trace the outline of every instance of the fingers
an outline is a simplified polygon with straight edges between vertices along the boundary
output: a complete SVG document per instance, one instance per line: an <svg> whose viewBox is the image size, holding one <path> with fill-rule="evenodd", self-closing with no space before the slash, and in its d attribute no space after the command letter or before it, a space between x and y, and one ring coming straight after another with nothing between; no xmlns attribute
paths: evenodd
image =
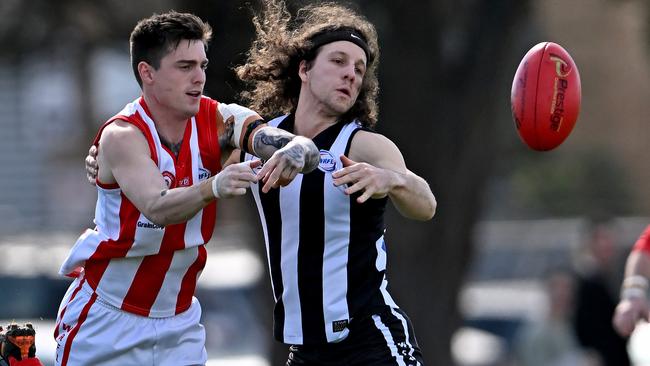
<svg viewBox="0 0 650 366"><path fill-rule="evenodd" d="M345 155L341 155L340 158L343 165L343 167L347 167L352 165L355 164L356 164L356 162L350 159L346 156Z"/></svg>
<svg viewBox="0 0 650 366"><path fill-rule="evenodd" d="M261 190L267 194L270 189L288 185L297 175L301 171L302 167L295 163L297 162L290 159L286 159L286 155L278 154L280 155L275 155L265 163L257 174L257 178L261 181L265 183Z"/></svg>
<svg viewBox="0 0 650 366"><path fill-rule="evenodd" d="M89 148L88 155L85 159L85 165L86 175L87 179L90 184L95 185L98 171L98 166L96 158L97 154L97 149L94 145Z"/></svg>
<svg viewBox="0 0 650 366"><path fill-rule="evenodd" d="M224 168L222 172L218 174L223 176L218 180L218 187L219 197L225 198L243 195L245 194L251 183L258 181L257 175L252 170L253 167L259 166L259 161L255 161L251 162L247 162L232 164Z"/></svg>
<svg viewBox="0 0 650 366"><path fill-rule="evenodd" d="M639 320L646 320L648 315L648 309L645 301L637 298L631 299L623 299L617 306L612 320L612 324L615 330L622 336L627 337L632 334Z"/></svg>
<svg viewBox="0 0 650 366"><path fill-rule="evenodd" d="M613 317L612 324L618 334L624 337L630 336L632 327L630 323L629 318L617 312Z"/></svg>
<svg viewBox="0 0 650 366"><path fill-rule="evenodd" d="M253 160L249 162L250 169L251 168L256 168L262 165L262 164L261 160Z"/></svg>
<svg viewBox="0 0 650 366"><path fill-rule="evenodd" d="M271 172L266 179L265 183L262 189L263 192L266 193L272 188L277 188L288 185L296 177L299 172L299 170L292 167L284 167L282 170L278 167Z"/></svg>

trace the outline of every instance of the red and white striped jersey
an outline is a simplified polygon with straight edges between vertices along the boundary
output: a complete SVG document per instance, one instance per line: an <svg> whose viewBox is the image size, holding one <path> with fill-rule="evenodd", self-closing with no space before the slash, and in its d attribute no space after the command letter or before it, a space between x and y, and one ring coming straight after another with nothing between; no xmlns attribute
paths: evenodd
<svg viewBox="0 0 650 366"><path fill-rule="evenodd" d="M148 220L128 199L117 184L107 185L97 181L98 196L94 221L96 228L87 230L80 236L60 270L60 274L70 274L80 267L84 268L83 275L102 301L128 312L151 317L168 317L182 312L190 307L197 280L205 264L207 255L204 245L209 241L214 228L216 213L216 203L212 202L185 223L161 227ZM222 118L217 108L217 101L203 96L198 114L192 118L187 125L178 157L162 144L143 98L136 99L103 125L95 140L96 145L104 128L117 119L131 123L141 130L148 142L152 159L157 165L169 188L190 186L219 172L221 168L217 126L217 119Z"/></svg>

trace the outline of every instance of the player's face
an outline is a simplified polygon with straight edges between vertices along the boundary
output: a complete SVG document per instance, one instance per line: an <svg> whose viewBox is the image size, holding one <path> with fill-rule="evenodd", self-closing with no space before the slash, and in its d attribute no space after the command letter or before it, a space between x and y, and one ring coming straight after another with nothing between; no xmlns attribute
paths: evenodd
<svg viewBox="0 0 650 366"><path fill-rule="evenodd" d="M303 88L308 88L306 93L302 93L300 97L312 98L328 112L334 115L340 115L348 111L355 103L360 91L366 69L366 55L362 48L351 42L345 41L337 41L322 46L310 69L301 68L301 76L303 80Z"/></svg>
<svg viewBox="0 0 650 366"><path fill-rule="evenodd" d="M157 104L164 106L172 113L183 119L190 118L198 113L200 101L206 78L205 71L208 62L205 51L204 44L199 40L182 40L175 49L162 58L158 70L152 70L152 92Z"/></svg>

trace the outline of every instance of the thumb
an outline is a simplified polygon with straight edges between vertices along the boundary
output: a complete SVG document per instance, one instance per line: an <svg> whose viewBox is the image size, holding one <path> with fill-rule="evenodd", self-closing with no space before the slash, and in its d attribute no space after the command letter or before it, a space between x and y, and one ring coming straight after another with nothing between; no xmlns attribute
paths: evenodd
<svg viewBox="0 0 650 366"><path fill-rule="evenodd" d="M251 161L250 162L250 167L253 168L257 168L257 167L261 166L262 163L261 160L253 160Z"/></svg>
<svg viewBox="0 0 650 366"><path fill-rule="evenodd" d="M341 155L340 157L343 165L343 167L347 167L352 165L355 164L356 164L356 162L350 159L346 156L345 155Z"/></svg>

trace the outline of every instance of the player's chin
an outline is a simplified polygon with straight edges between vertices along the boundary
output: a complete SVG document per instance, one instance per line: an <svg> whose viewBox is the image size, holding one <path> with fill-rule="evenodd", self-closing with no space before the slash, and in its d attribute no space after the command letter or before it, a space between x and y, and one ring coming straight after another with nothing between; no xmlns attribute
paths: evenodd
<svg viewBox="0 0 650 366"><path fill-rule="evenodd" d="M183 107L185 113L190 116L194 116L199 112L200 106L200 99L196 98L192 98L185 104L184 109Z"/></svg>

